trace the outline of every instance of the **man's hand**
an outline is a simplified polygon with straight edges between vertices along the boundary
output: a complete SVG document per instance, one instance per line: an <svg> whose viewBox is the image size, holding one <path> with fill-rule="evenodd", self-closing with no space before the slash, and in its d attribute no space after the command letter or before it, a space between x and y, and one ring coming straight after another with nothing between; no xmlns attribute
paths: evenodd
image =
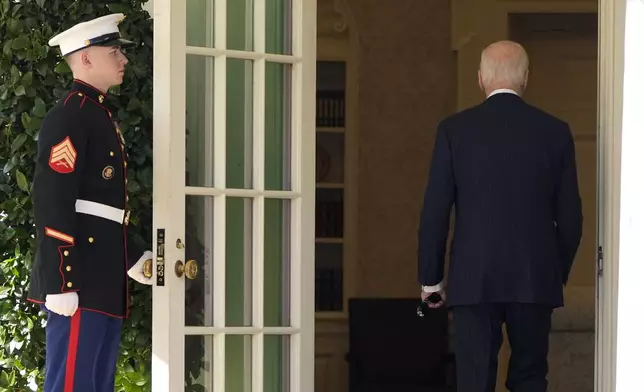
<svg viewBox="0 0 644 392"><path fill-rule="evenodd" d="M438 308L444 305L446 300L446 293L444 289L442 289L436 292L430 293L423 291L421 291L421 300L426 301L429 308ZM440 301L433 303L427 300L432 294L438 294L440 297Z"/></svg>
<svg viewBox="0 0 644 392"><path fill-rule="evenodd" d="M153 281L152 277L149 278L145 276L144 271L144 265L146 261L153 259L153 255L151 251L145 251L143 255L131 269L127 272L130 277L136 281L142 284L147 285L152 285Z"/></svg>
<svg viewBox="0 0 644 392"><path fill-rule="evenodd" d="M75 292L66 292L68 293L56 294L50 294L46 295L45 307L52 312L60 315L69 317L74 315L78 308L78 294Z"/></svg>

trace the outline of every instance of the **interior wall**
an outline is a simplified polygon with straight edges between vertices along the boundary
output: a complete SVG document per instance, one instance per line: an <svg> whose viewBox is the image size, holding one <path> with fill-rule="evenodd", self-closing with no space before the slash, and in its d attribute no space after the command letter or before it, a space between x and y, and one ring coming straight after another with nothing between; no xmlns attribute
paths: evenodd
<svg viewBox="0 0 644 392"><path fill-rule="evenodd" d="M584 218L582 239L566 290L565 307L555 311L551 338L550 363L551 369L549 390L554 392L563 391L589 392L593 390L595 306L594 302L596 241L595 237L596 217L596 169L597 57L597 13L516 13L510 15L509 37L523 44L531 59L531 71L524 100L564 120L570 125L575 143L578 178Z"/></svg>
<svg viewBox="0 0 644 392"><path fill-rule="evenodd" d="M385 297L418 296L416 257L416 232L436 126L440 119L454 111L456 100L455 57L451 49L450 32L451 11L449 2L442 0L406 0L380 2L375 6L373 0L347 0L346 2L355 22L355 32L358 36L358 77L359 93L357 113L358 133L358 163L357 184L359 191L357 222L358 243L356 295L366 297Z"/></svg>
<svg viewBox="0 0 644 392"><path fill-rule="evenodd" d="M456 59L450 43L450 2L442 0L403 0L395 2L364 0L318 0L318 59L347 61L347 107L345 193L347 208L345 212L345 294L349 297L417 297L416 231L437 122L456 109ZM345 356L349 350L346 314L333 317L318 317L316 323L316 391L348 391L348 366Z"/></svg>

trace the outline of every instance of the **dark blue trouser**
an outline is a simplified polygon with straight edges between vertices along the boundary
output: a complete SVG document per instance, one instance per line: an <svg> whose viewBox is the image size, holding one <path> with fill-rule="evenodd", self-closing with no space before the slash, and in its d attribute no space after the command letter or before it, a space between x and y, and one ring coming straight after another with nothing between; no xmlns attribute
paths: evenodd
<svg viewBox="0 0 644 392"><path fill-rule="evenodd" d="M48 311L48 317L46 329L46 360L44 392L114 392L114 379L120 339L121 320L99 313L80 309L71 317L66 317Z"/></svg>
<svg viewBox="0 0 644 392"><path fill-rule="evenodd" d="M548 388L548 364L549 336L551 328L551 317L553 310L551 306L525 303L483 303L473 305L452 307L454 321L457 382L458 392L494 392L496 388L498 361L498 353L503 341L502 326L505 322L511 353L505 387L512 392L546 392Z"/></svg>

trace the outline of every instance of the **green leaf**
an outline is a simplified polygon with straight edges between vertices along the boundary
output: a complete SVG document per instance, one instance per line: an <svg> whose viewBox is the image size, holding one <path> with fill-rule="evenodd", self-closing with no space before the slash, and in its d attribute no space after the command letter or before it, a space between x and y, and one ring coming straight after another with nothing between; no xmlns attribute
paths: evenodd
<svg viewBox="0 0 644 392"><path fill-rule="evenodd" d="M14 5L13 4L12 10L12 14L13 16L17 16L18 12L22 7L22 4L15 4L16 3L18 2L14 1Z"/></svg>
<svg viewBox="0 0 644 392"><path fill-rule="evenodd" d="M12 65L10 69L11 79L12 83L17 83L21 78L20 72L18 68L14 65Z"/></svg>
<svg viewBox="0 0 644 392"><path fill-rule="evenodd" d="M142 119L142 117L140 116L134 115L136 116L131 116L127 121L127 123L131 125L135 125L139 124Z"/></svg>
<svg viewBox="0 0 644 392"><path fill-rule="evenodd" d="M46 62L41 62L37 67L37 72L42 76L46 76L49 69L49 64L45 63Z"/></svg>
<svg viewBox="0 0 644 392"><path fill-rule="evenodd" d="M11 147L11 152L14 153L22 146L27 139L27 134L22 133L17 136L14 140Z"/></svg>
<svg viewBox="0 0 644 392"><path fill-rule="evenodd" d="M9 39L4 43L3 48L3 54L8 57L11 56L12 52L13 39Z"/></svg>
<svg viewBox="0 0 644 392"><path fill-rule="evenodd" d="M137 98L133 98L128 104L126 111L133 111L139 109L141 103Z"/></svg>
<svg viewBox="0 0 644 392"><path fill-rule="evenodd" d="M23 76L22 81L22 85L26 87L30 86L32 84L33 78L33 74L32 72L28 72Z"/></svg>
<svg viewBox="0 0 644 392"><path fill-rule="evenodd" d="M123 13L127 15L129 8L124 4L114 3L110 3L112 4L108 4L108 7L112 13Z"/></svg>
<svg viewBox="0 0 644 392"><path fill-rule="evenodd" d="M31 118L28 124L27 130L31 132L35 132L39 130L41 126L43 120L37 117L32 117L34 118Z"/></svg>
<svg viewBox="0 0 644 392"><path fill-rule="evenodd" d="M25 112L24 111L21 115L21 120L22 124L25 129L29 129L31 120L31 117Z"/></svg>
<svg viewBox="0 0 644 392"><path fill-rule="evenodd" d="M14 92L16 96L24 96L26 93L25 87L21 85L17 87L16 88Z"/></svg>
<svg viewBox="0 0 644 392"><path fill-rule="evenodd" d="M12 289L11 287L1 286L0 287L0 299L3 299L7 297Z"/></svg>
<svg viewBox="0 0 644 392"><path fill-rule="evenodd" d="M33 113L36 116L40 118L44 118L47 112L45 103L41 98L37 97L38 98L35 98Z"/></svg>
<svg viewBox="0 0 644 392"><path fill-rule="evenodd" d="M20 29L20 23L18 20L11 18L7 23L7 32L12 35L15 35Z"/></svg>
<svg viewBox="0 0 644 392"><path fill-rule="evenodd" d="M3 170L4 173L8 173L15 167L15 163L11 160L6 162L4 167Z"/></svg>
<svg viewBox="0 0 644 392"><path fill-rule="evenodd" d="M54 69L56 73L61 74L71 73L71 70L66 62L67 61L60 61L56 66Z"/></svg>
<svg viewBox="0 0 644 392"><path fill-rule="evenodd" d="M23 49L27 47L29 44L29 37L25 35L22 35L13 40L12 49L17 50Z"/></svg>
<svg viewBox="0 0 644 392"><path fill-rule="evenodd" d="M29 186L27 180L25 176L20 170L16 170L16 180L18 185L20 189L24 191L28 191Z"/></svg>
<svg viewBox="0 0 644 392"><path fill-rule="evenodd" d="M129 181L127 186L128 190L128 192L135 193L136 193L140 191L140 186L137 181Z"/></svg>
<svg viewBox="0 0 644 392"><path fill-rule="evenodd" d="M4 370L2 370L2 372L0 374L0 385L3 387L7 387L11 386L12 383L11 383L9 374Z"/></svg>

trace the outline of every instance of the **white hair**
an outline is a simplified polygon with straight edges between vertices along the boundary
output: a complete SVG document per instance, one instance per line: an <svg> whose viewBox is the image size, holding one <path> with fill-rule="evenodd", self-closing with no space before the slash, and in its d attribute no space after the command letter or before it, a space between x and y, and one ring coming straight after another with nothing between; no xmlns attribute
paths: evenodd
<svg viewBox="0 0 644 392"><path fill-rule="evenodd" d="M482 52L480 65L481 79L484 86L494 86L503 85L515 87L523 86L529 66L529 60L526 52L519 44L506 42L503 48L498 48L496 53L492 53L491 46ZM498 53L499 49L502 53Z"/></svg>

